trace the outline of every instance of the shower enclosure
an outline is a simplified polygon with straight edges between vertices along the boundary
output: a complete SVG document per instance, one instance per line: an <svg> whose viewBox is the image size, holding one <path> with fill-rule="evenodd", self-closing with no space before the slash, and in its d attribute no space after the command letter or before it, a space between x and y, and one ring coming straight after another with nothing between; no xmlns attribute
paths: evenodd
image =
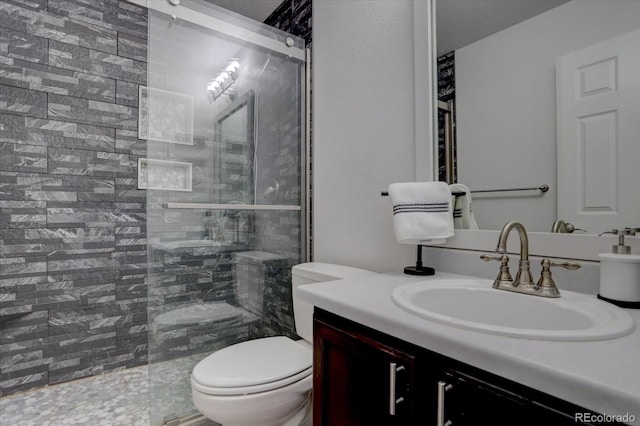
<svg viewBox="0 0 640 426"><path fill-rule="evenodd" d="M140 87L140 138L147 140L147 157L139 161L138 185L147 190L150 409L153 426L189 416L196 412L191 402L190 373L195 364L214 351L241 341L272 335L295 336L291 298L290 267L306 260L306 130L305 126L306 56L303 40L198 0L167 1L155 0L149 3L148 87Z"/></svg>

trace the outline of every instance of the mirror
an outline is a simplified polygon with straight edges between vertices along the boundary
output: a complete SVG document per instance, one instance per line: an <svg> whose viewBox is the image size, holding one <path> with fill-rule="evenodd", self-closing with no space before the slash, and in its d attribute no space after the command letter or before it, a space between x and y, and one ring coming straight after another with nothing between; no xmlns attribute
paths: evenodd
<svg viewBox="0 0 640 426"><path fill-rule="evenodd" d="M474 192L472 208L479 229L499 229L510 220L519 220L530 231L546 232L557 231L596 234L616 227L637 226L640 219L640 195L635 186L640 180L640 100L640 1L634 0L436 0L438 71L439 106L453 112L439 112L440 148L440 180L446 180L445 134L456 136L449 161L453 180L468 185L471 191L535 188L531 190ZM447 116L455 116L455 127L446 123ZM548 192L537 190L541 185L548 185Z"/></svg>
<svg viewBox="0 0 640 426"><path fill-rule="evenodd" d="M235 203L254 204L254 184L253 167L255 150L254 145L254 93L249 91L237 99L215 118L215 135L218 148L217 162L218 188L219 193L214 198L217 203Z"/></svg>

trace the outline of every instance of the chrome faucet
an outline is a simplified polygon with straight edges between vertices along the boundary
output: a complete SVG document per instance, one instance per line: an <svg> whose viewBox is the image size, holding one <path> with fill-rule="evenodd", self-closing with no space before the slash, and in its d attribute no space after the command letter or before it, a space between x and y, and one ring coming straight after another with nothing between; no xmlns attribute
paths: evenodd
<svg viewBox="0 0 640 426"><path fill-rule="evenodd" d="M535 284L530 270L528 240L526 230L522 224L518 222L513 221L505 224L501 231L495 252L503 256L481 255L483 261L496 260L501 262L500 272L493 285L493 288L510 291L547 297L560 297L560 293L551 276L550 266L558 266L572 270L577 269L581 266L574 262L570 262L560 263L552 262L548 259L543 259L541 263L542 267L541 279ZM519 267L515 279L512 279L508 267L508 258L505 253L507 252L506 248L508 236L514 228L517 230L520 240L520 256Z"/></svg>

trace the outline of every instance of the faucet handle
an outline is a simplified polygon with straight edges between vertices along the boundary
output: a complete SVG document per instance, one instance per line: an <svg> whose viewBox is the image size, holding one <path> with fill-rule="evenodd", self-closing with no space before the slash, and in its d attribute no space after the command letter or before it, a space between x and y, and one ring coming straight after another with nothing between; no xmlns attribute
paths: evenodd
<svg viewBox="0 0 640 426"><path fill-rule="evenodd" d="M562 267L569 270L574 270L578 269L582 266L575 262L553 262L546 258L541 261L542 269L541 276L536 285L537 288L541 291L542 295L549 297L560 297L560 293L552 277L550 267Z"/></svg>
<svg viewBox="0 0 640 426"><path fill-rule="evenodd" d="M567 261L569 262L563 262L561 263L557 262L549 261L549 267L562 267L569 270L575 270L580 269L581 265L575 262ZM548 260L549 259L544 259L541 263L542 266L545 267L544 260Z"/></svg>
<svg viewBox="0 0 640 426"><path fill-rule="evenodd" d="M499 261L503 260L502 259L502 258L507 257L507 261L508 259L508 257L503 255L504 256L497 256L486 254L484 254L480 256L481 259L486 262L494 260Z"/></svg>
<svg viewBox="0 0 640 426"><path fill-rule="evenodd" d="M497 256L484 254L479 257L486 262L494 260L496 261L500 261L500 271L494 283L493 287L497 288L505 283L512 284L513 280L509 270L508 261L509 263L509 257L506 255Z"/></svg>
<svg viewBox="0 0 640 426"><path fill-rule="evenodd" d="M500 261L501 263L501 270L506 267L508 272L508 267L509 257L506 255L497 256L486 254L484 254L480 256L481 259L486 262L491 261Z"/></svg>

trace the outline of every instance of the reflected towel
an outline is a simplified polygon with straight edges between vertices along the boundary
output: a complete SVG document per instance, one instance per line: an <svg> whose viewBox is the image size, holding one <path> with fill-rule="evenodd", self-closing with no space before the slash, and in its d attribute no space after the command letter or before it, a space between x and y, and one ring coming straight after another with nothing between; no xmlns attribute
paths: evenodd
<svg viewBox="0 0 640 426"><path fill-rule="evenodd" d="M450 189L452 194L458 192L463 192L464 195L453 196L453 211L454 225L455 229L464 229L477 230L479 229L475 220L471 205L471 195L468 187L460 183L450 184Z"/></svg>
<svg viewBox="0 0 640 426"><path fill-rule="evenodd" d="M407 244L434 244L443 243L445 239L454 235L451 193L447 184L443 182L411 182L407 183L393 183L387 189L393 205L393 224L395 236L398 243Z"/></svg>

